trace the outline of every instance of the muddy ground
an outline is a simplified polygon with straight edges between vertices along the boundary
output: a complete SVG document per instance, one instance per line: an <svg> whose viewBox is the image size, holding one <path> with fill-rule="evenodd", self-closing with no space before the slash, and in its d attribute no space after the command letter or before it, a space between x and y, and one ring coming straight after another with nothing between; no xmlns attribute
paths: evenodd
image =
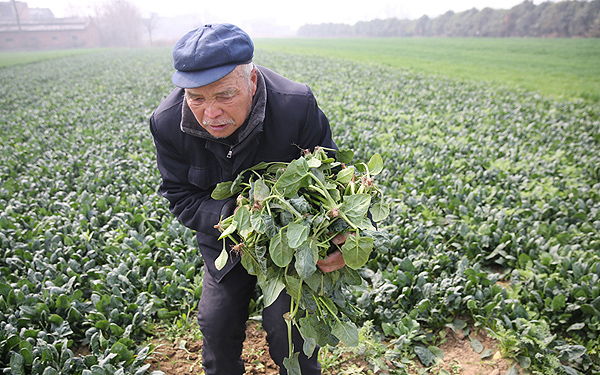
<svg viewBox="0 0 600 375"><path fill-rule="evenodd" d="M500 356L495 341L481 334L471 335L471 338L477 338L483 345L484 349L488 349L494 354L482 360L479 354L472 348L469 337L448 329L445 342L438 347L445 353L443 359L427 373L432 374L473 375L505 375L511 366L507 361ZM152 342L157 348L152 355L150 371L157 370L163 371L167 375L195 375L204 374L201 363L201 354L202 342L197 340L181 338L176 342L156 339ZM243 358L246 365L246 373L250 375L279 375L278 369L269 356L265 333L257 322L249 322L247 330L247 338L244 345ZM383 372L373 372L369 367L367 359L355 355L335 361L335 365L324 369L323 375L362 374L383 374ZM416 375L423 368L418 366L413 369Z"/></svg>

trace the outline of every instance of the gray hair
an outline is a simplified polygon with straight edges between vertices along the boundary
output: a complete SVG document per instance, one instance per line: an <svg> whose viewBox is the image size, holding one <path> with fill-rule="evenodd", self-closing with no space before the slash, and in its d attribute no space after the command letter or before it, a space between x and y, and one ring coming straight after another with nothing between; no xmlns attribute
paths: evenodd
<svg viewBox="0 0 600 375"><path fill-rule="evenodd" d="M239 69L240 75L241 75L245 78L246 78L248 86L250 87L251 85L251 75L252 71L256 68L253 62L249 62L251 63L243 64L239 65L240 71Z"/></svg>

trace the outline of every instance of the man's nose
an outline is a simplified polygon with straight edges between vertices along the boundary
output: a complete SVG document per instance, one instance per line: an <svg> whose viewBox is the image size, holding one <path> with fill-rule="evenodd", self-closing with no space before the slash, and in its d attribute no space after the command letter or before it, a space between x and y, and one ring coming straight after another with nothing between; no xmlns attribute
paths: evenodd
<svg viewBox="0 0 600 375"><path fill-rule="evenodd" d="M206 107L204 110L204 115L210 118L215 118L221 115L223 112L222 110L215 101L211 101L209 102L208 102Z"/></svg>

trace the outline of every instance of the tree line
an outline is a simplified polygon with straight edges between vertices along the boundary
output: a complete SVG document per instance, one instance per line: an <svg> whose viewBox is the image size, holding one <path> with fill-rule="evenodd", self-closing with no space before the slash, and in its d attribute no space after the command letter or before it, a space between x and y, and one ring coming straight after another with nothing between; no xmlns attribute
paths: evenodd
<svg viewBox="0 0 600 375"><path fill-rule="evenodd" d="M600 37L600 0L584 1L568 0L554 3L547 1L536 6L532 0L526 0L510 9L499 9L485 8L481 10L473 9L457 13L450 11L432 19L425 15L415 20L410 20L393 18L363 22L359 22L354 25L331 23L312 25L305 25L299 28L297 35L303 37L477 37Z"/></svg>

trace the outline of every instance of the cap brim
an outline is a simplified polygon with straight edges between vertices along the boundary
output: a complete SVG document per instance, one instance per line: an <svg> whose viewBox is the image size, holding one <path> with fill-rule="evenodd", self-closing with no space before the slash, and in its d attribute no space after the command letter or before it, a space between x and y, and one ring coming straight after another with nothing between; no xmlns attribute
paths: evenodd
<svg viewBox="0 0 600 375"><path fill-rule="evenodd" d="M177 71L173 74L172 83L176 86L182 88L195 88L205 86L218 80L224 77L233 71L239 64L231 64L198 71Z"/></svg>

